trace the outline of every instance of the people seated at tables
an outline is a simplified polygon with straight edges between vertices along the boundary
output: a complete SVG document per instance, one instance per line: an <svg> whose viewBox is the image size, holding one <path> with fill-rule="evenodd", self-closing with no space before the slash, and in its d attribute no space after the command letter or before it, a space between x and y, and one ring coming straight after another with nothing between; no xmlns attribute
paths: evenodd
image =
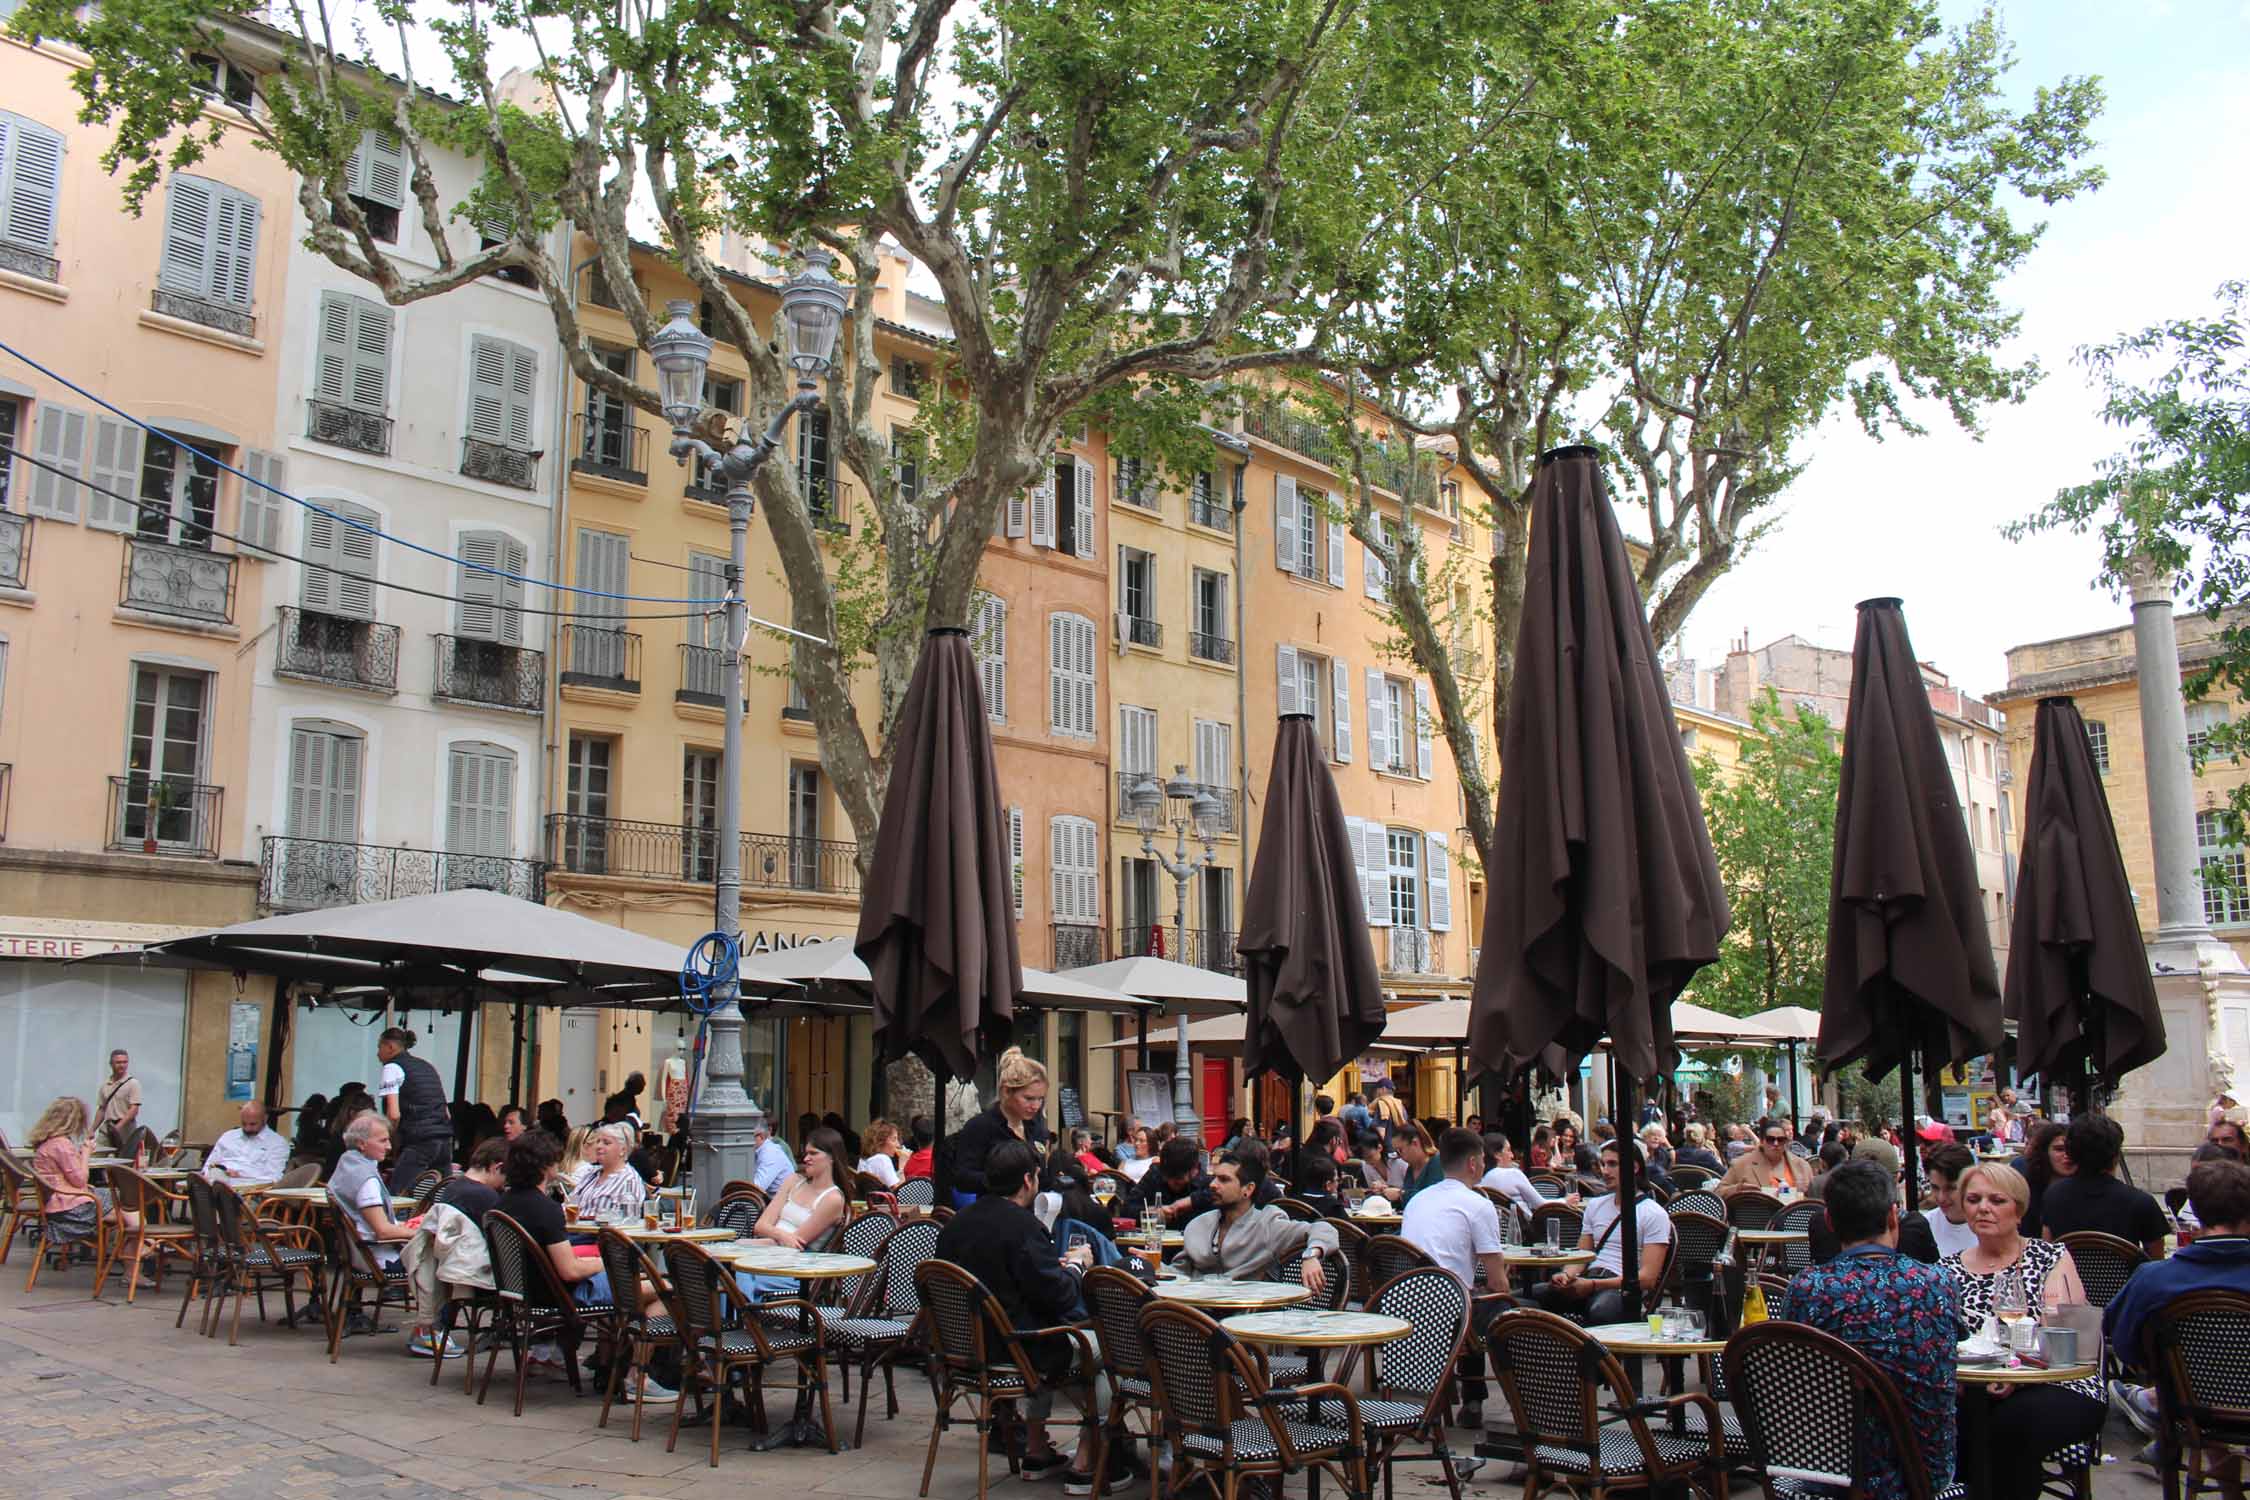
<svg viewBox="0 0 2250 1500"><path fill-rule="evenodd" d="M1871 1159L1888 1174L1894 1186L1899 1183L1902 1163L1897 1147L1878 1130L1865 1125L1855 1119L1842 1123L1838 1138L1852 1156Z"/></svg>
<svg viewBox="0 0 2250 1500"><path fill-rule="evenodd" d="M1806 1186L1806 1197L1814 1199L1823 1199L1826 1177L1850 1158L1840 1141L1828 1140L1820 1146L1815 1155L1816 1171L1812 1181Z"/></svg>
<svg viewBox="0 0 2250 1500"><path fill-rule="evenodd" d="M297 1111L297 1130L291 1152L293 1160L326 1164L330 1139L328 1120L329 1101L325 1094L313 1093Z"/></svg>
<svg viewBox="0 0 2250 1500"><path fill-rule="evenodd" d="M1381 1136L1370 1130L1360 1135L1356 1141L1357 1155L1347 1164L1347 1168L1356 1171L1367 1191L1394 1202L1401 1196L1400 1190L1392 1185L1390 1179L1391 1165Z"/></svg>
<svg viewBox="0 0 2250 1500"><path fill-rule="evenodd" d="M1534 1126L1528 1150L1529 1169L1533 1171L1545 1171L1552 1169L1553 1127L1544 1121ZM1712 1170L1719 1170L1715 1162Z"/></svg>
<svg viewBox="0 0 2250 1500"><path fill-rule="evenodd" d="M1093 1197L1090 1186L1092 1175L1067 1141L1053 1143L1042 1166L1041 1189L1033 1204L1035 1214L1048 1226L1058 1246L1067 1249L1074 1235L1086 1237L1100 1265L1124 1265L1126 1257L1116 1248L1117 1233L1113 1212Z"/></svg>
<svg viewBox="0 0 2250 1500"><path fill-rule="evenodd" d="M489 1248L481 1230L485 1214L498 1203L508 1142L495 1135L477 1143L463 1172L447 1180L401 1250L401 1260L412 1280L418 1321L409 1343L409 1354L430 1358L440 1353L435 1329L450 1287L492 1289ZM442 1351L444 1359L460 1358L468 1351L460 1341L448 1335Z"/></svg>
<svg viewBox="0 0 2250 1500"><path fill-rule="evenodd" d="M440 1189L434 1202L453 1208L481 1225L484 1217L497 1203L504 1184L504 1166L508 1149L513 1142L495 1135L482 1141L473 1149L463 1172L449 1179Z"/></svg>
<svg viewBox="0 0 2250 1500"><path fill-rule="evenodd" d="M2171 1256L2141 1264L2104 1311L2104 1335L2119 1358L2146 1371L2152 1355L2144 1346L2149 1318L2176 1298L2195 1292L2225 1290L2250 1294L2250 1166L2232 1158L2199 1162L2187 1174L2187 1199L2201 1228L2192 1242L2182 1245ZM2108 1393L2145 1437L2153 1437L2158 1417L2154 1389L2113 1380Z"/></svg>
<svg viewBox="0 0 2250 1500"><path fill-rule="evenodd" d="M1957 1284L1948 1274L1899 1253L1900 1209L1893 1183L1877 1163L1850 1159L1829 1172L1823 1194L1828 1220L1843 1246L1835 1258L1796 1275L1777 1315L1822 1330L1851 1344L1891 1377L1905 1403L1934 1492L1944 1490L1954 1473L1958 1415L1954 1383L1959 1316ZM1856 1445L1868 1455L1869 1500L1905 1500L1906 1490L1896 1457L1882 1440Z"/></svg>
<svg viewBox="0 0 2250 1500"><path fill-rule="evenodd" d="M1031 1146L1035 1158L1043 1156L1053 1138L1042 1113L1051 1087L1046 1067L1013 1046L1003 1053L995 1066L996 1098L991 1107L974 1116L948 1144L949 1172L945 1180L951 1185L956 1206L964 1206L984 1190L984 1162L994 1146L1006 1140L1017 1140Z"/></svg>
<svg viewBox="0 0 2250 1500"><path fill-rule="evenodd" d="M1416 1193L1442 1179L1442 1175L1437 1156L1435 1140L1427 1126L1420 1122L1411 1121L1393 1134L1397 1157L1393 1174L1393 1185L1397 1188L1399 1204L1409 1203Z"/></svg>
<svg viewBox="0 0 2250 1500"><path fill-rule="evenodd" d="M1464 1128L1445 1130L1438 1143L1439 1180L1414 1194L1405 1209L1400 1236L1425 1251L1471 1293L1506 1293L1510 1282L1502 1252L1503 1239L1497 1206L1475 1188L1485 1157L1485 1142ZM1463 1407L1456 1419L1458 1426L1481 1428L1485 1389L1481 1351L1485 1328L1509 1304L1498 1297L1472 1304L1471 1352L1460 1390Z"/></svg>
<svg viewBox="0 0 2250 1500"><path fill-rule="evenodd" d="M1159 1147L1156 1166L1142 1177L1136 1199L1136 1216L1144 1220L1154 1214L1170 1226L1179 1227L1193 1217L1209 1210L1215 1202L1210 1189L1211 1178L1202 1170L1196 1141L1176 1134Z"/></svg>
<svg viewBox="0 0 2250 1500"><path fill-rule="evenodd" d="M2238 1120L2228 1117L2212 1123L2207 1132L2206 1143L2228 1151L2237 1161L2250 1162L2250 1140L2246 1140L2244 1125Z"/></svg>
<svg viewBox="0 0 2250 1500"><path fill-rule="evenodd" d="M935 1129L933 1120L927 1116L915 1116L909 1121L910 1147L902 1168L903 1179L929 1179L933 1176Z"/></svg>
<svg viewBox="0 0 2250 1500"><path fill-rule="evenodd" d="M2073 1175L2075 1170L2063 1146L2067 1128L2061 1121L2035 1120L2028 1127L2022 1153L2008 1163L2024 1177L2029 1191L2029 1206L2022 1220L2022 1231L2028 1239L2043 1236L2042 1210L2046 1189L2058 1178Z"/></svg>
<svg viewBox="0 0 2250 1500"><path fill-rule="evenodd" d="M66 1242L94 1239L99 1221L110 1218L124 1232L138 1227L138 1214L117 1209L110 1189L90 1183L88 1163L92 1155L94 1124L84 1100L63 1095L52 1101L34 1125L29 1138L33 1150L31 1171L47 1192L45 1213L49 1233ZM143 1250L140 1266L145 1267L152 1250Z"/></svg>
<svg viewBox="0 0 2250 1500"><path fill-rule="evenodd" d="M1336 1193L1338 1172L1337 1164L1323 1152L1306 1155L1298 1167L1298 1174L1287 1195L1306 1205L1325 1218L1345 1216L1349 1207Z"/></svg>
<svg viewBox="0 0 2250 1500"><path fill-rule="evenodd" d="M337 1203L349 1228L373 1250L377 1264L387 1269L398 1265L400 1246L414 1231L391 1218L391 1195L380 1166L392 1149L391 1127L382 1115L371 1109L348 1121L342 1132L343 1151L327 1181L328 1190Z"/></svg>
<svg viewBox="0 0 2250 1500"><path fill-rule="evenodd" d="M1962 1202L1960 1187L1963 1176L1975 1165L1975 1156L1965 1147L1951 1143L1933 1148L1923 1162L1933 1206L1902 1218L1896 1243L1900 1252L1926 1264L1935 1264L1948 1255L1958 1255L1972 1246L1976 1239Z"/></svg>
<svg viewBox="0 0 2250 1500"><path fill-rule="evenodd" d="M826 1251L850 1217L849 1193L841 1176L849 1149L839 1133L817 1124L806 1138L799 1167L777 1186L747 1237L751 1244L814 1252ZM744 1271L736 1279L744 1294L754 1300L800 1295L801 1288L797 1277Z"/></svg>
<svg viewBox="0 0 2250 1500"><path fill-rule="evenodd" d="M1599 1177L1599 1159L1594 1149L1583 1141L1578 1124L1573 1118L1566 1115L1556 1118L1550 1160L1554 1169L1565 1174L1592 1178Z"/></svg>
<svg viewBox="0 0 2250 1500"><path fill-rule="evenodd" d="M1322 1262L1338 1254L1340 1242L1333 1224L1293 1219L1275 1203L1260 1205L1255 1200L1267 1177L1266 1160L1259 1151L1222 1152L1215 1161L1209 1188L1214 1207L1187 1221L1183 1248L1172 1264L1186 1275L1234 1280L1256 1280L1268 1277L1281 1260L1303 1251L1302 1280L1316 1294L1326 1285Z"/></svg>
<svg viewBox="0 0 2250 1500"><path fill-rule="evenodd" d="M1147 1126L1133 1124L1128 1127L1117 1151L1120 1172L1130 1181L1139 1182L1154 1165L1154 1149L1151 1143L1151 1132Z"/></svg>
<svg viewBox="0 0 2250 1500"><path fill-rule="evenodd" d="M560 1100L551 1098L540 1102L535 1116L537 1127L547 1133L559 1145L567 1140L572 1131Z"/></svg>
<svg viewBox="0 0 2250 1500"><path fill-rule="evenodd" d="M2068 1250L2054 1241L2026 1239L2019 1229L2029 1190L2021 1175L2003 1164L1975 1164L1962 1173L1958 1188L1975 1243L1966 1252L1947 1256L1938 1264L1956 1283L1963 1329L1976 1334L2001 1304L2004 1277L2019 1290L2028 1316L2037 1317L2042 1309L2086 1302L2086 1293ZM2050 1452L2098 1437L2106 1412L2099 1380L2092 1376L2072 1382L2023 1386L1991 1404L1989 1417L1995 1500L2036 1500L2042 1489L2042 1462ZM1961 1393L1964 1400L1990 1400L1982 1390Z"/></svg>
<svg viewBox="0 0 2250 1500"><path fill-rule="evenodd" d="M1699 1167L1714 1174L1722 1174L1728 1166L1708 1147L1705 1127L1699 1122L1690 1122L1683 1126L1681 1133L1681 1143L1674 1153L1674 1165Z"/></svg>
<svg viewBox="0 0 2250 1500"><path fill-rule="evenodd" d="M874 1178L887 1189L895 1190L903 1181L899 1165L899 1134L896 1126L887 1120L879 1118L871 1122L864 1133L865 1155L858 1161L855 1171Z"/></svg>
<svg viewBox="0 0 2250 1500"><path fill-rule="evenodd" d="M633 1145L631 1126L621 1123L610 1123L592 1127L586 1143L588 1159L569 1181L568 1201L588 1220L621 1219L637 1214L650 1192L644 1178L628 1161Z"/></svg>
<svg viewBox="0 0 2250 1500"><path fill-rule="evenodd" d="M1068 1134L1068 1148L1089 1174L1109 1170L1111 1163L1104 1160L1102 1153L1097 1147L1093 1134L1087 1127L1072 1127Z"/></svg>
<svg viewBox="0 0 2250 1500"><path fill-rule="evenodd" d="M1782 1199L1805 1191L1815 1174L1813 1161L1789 1152L1790 1130L1784 1122L1768 1119L1760 1122L1754 1148L1733 1161L1714 1188L1721 1198L1730 1198L1759 1191Z"/></svg>
<svg viewBox="0 0 2250 1500"><path fill-rule="evenodd" d="M504 1142L511 1142L522 1134L529 1126L522 1106L508 1105L500 1111L498 1118L500 1137Z"/></svg>
<svg viewBox="0 0 2250 1500"><path fill-rule="evenodd" d="M2068 1176L2052 1182L2040 1203L2041 1233L2050 1241L2077 1230L2097 1230L2140 1245L2151 1258L2159 1257L2170 1226L2161 1207L2151 1195L2120 1180L2115 1174L2123 1146L2123 1129L2109 1116L2082 1113L2070 1122L2064 1137L2064 1150L2073 1168Z"/></svg>
<svg viewBox="0 0 2250 1500"><path fill-rule="evenodd" d="M980 1196L945 1224L933 1249L934 1258L956 1264L974 1276L999 1303L1014 1329L1025 1331L1057 1327L1085 1320L1079 1277L1095 1261L1090 1247L1058 1253L1052 1237L1030 1208L1039 1187L1040 1159L1027 1140L1009 1139L997 1141L982 1162ZM1065 1469L1066 1493L1085 1494L1090 1488L1095 1428L1083 1425L1074 1452L1067 1460L1056 1450L1046 1429L1053 1404L1052 1388L1044 1388L1023 1402L1028 1454L1023 1467L1024 1478L1038 1480ZM1025 1354L1045 1377L1078 1387L1089 1405L1093 1372L1079 1366L1076 1343L1062 1335L1025 1339ZM1122 1488L1140 1479L1130 1463L1113 1455L1109 1468Z"/></svg>
<svg viewBox="0 0 2250 1500"><path fill-rule="evenodd" d="M795 1159L786 1143L773 1135L770 1124L761 1116L753 1126L754 1149L752 1167L752 1184L770 1197L796 1168Z"/></svg>
<svg viewBox="0 0 2250 1500"><path fill-rule="evenodd" d="M1536 1294L1544 1308L1596 1325L1619 1320L1624 1314L1623 1246L1619 1194L1619 1145L1614 1141L1605 1146L1599 1158L1600 1173L1609 1193L1583 1201L1579 1249L1593 1252L1594 1258L1587 1267L1558 1270ZM1636 1192L1634 1208L1640 1260L1639 1281L1645 1299L1659 1290L1672 1229L1671 1221L1661 1204Z"/></svg>
<svg viewBox="0 0 2250 1500"><path fill-rule="evenodd" d="M1652 1173L1668 1174L1674 1159L1674 1153L1668 1139L1665 1129L1661 1123L1651 1122L1640 1129L1639 1136Z"/></svg>
<svg viewBox="0 0 2250 1500"><path fill-rule="evenodd" d="M1537 1212L1544 1202L1524 1171L1517 1166L1511 1143L1502 1132L1488 1132L1482 1140L1490 1166L1479 1181L1478 1186L1505 1194L1528 1218Z"/></svg>
<svg viewBox="0 0 2250 1500"><path fill-rule="evenodd" d="M557 1164L557 1178L566 1190L574 1184L582 1169L591 1159L591 1139L595 1125L577 1126L561 1143L561 1149Z"/></svg>
<svg viewBox="0 0 2250 1500"><path fill-rule="evenodd" d="M276 1130L268 1129L264 1105L252 1100L241 1107L238 1127L222 1133L207 1154L201 1171L206 1179L261 1183L277 1181L286 1171L290 1153L289 1145Z"/></svg>

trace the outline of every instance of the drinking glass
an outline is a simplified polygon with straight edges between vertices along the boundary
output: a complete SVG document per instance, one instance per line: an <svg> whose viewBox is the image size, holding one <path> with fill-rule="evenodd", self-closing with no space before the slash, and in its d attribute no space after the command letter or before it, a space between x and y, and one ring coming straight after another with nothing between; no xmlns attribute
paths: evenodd
<svg viewBox="0 0 2250 1500"><path fill-rule="evenodd" d="M2016 1323L2025 1319L2028 1311L2027 1299L2022 1277L2017 1270L2012 1268L2001 1274L1995 1285L1993 1315L2000 1324L2004 1333L2008 1333Z"/></svg>
<svg viewBox="0 0 2250 1500"><path fill-rule="evenodd" d="M1557 1253L1560 1249L1560 1222L1554 1218L1548 1218L1543 1227L1543 1246L1548 1253Z"/></svg>
<svg viewBox="0 0 2250 1500"><path fill-rule="evenodd" d="M1679 1337L1686 1342L1700 1342L1705 1338L1706 1320L1702 1311L1688 1306L1677 1309L1679 1324Z"/></svg>
<svg viewBox="0 0 2250 1500"><path fill-rule="evenodd" d="M1662 1313L1662 1337L1668 1342L1678 1342L1685 1338L1685 1324L1683 1311L1677 1307L1664 1309Z"/></svg>

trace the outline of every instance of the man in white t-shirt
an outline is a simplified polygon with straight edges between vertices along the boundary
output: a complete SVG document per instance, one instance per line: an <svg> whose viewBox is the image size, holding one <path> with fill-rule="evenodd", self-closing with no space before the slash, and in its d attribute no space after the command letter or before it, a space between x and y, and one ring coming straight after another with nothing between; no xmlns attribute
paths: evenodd
<svg viewBox="0 0 2250 1500"><path fill-rule="evenodd" d="M1538 1293L1543 1307L1594 1325L1619 1321L1624 1316L1623 1241L1618 1195L1619 1171L1619 1143L1613 1139L1601 1146L1600 1171L1610 1194L1584 1201L1580 1249L1594 1252L1594 1260L1583 1269L1558 1271ZM1637 1197L1635 1218L1639 1250L1639 1282L1645 1307L1660 1288L1673 1226L1664 1208L1647 1197Z"/></svg>
<svg viewBox="0 0 2250 1500"><path fill-rule="evenodd" d="M1474 1187L1485 1156L1484 1140L1457 1126L1443 1132L1437 1146L1442 1179L1417 1191L1407 1202L1399 1234L1422 1249L1472 1293L1507 1291L1508 1283L1497 1207ZM1463 1409L1456 1422L1465 1427L1481 1427L1484 1390L1482 1360L1473 1355L1482 1348L1484 1327L1506 1306L1496 1297L1480 1305L1472 1302L1472 1358L1462 1380Z"/></svg>
<svg viewBox="0 0 2250 1500"><path fill-rule="evenodd" d="M1545 1203L1519 1165L1507 1136L1497 1132L1488 1132L1484 1138L1487 1155L1496 1163L1482 1178L1478 1186L1504 1194L1521 1209L1527 1220Z"/></svg>

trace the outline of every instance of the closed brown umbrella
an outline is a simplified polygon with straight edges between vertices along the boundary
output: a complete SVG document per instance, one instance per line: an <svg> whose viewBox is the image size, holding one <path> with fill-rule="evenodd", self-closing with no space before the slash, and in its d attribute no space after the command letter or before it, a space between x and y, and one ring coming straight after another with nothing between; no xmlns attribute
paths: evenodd
<svg viewBox="0 0 2250 1500"><path fill-rule="evenodd" d="M1513 1074L1537 1060L1555 1072L1571 1067L1607 1035L1611 1045L1615 1115L1629 1139L1634 1084L1676 1068L1671 1006L1695 972L1716 959L1731 915L1628 556L1593 448L1567 447L1543 455L1532 488L1531 550L1505 731L1487 914L1471 1001L1470 1050L1475 1068ZM1640 1307L1636 1213L1619 1215L1628 1316ZM1621 1151L1621 1202L1633 1203L1636 1153Z"/></svg>
<svg viewBox="0 0 2250 1500"><path fill-rule="evenodd" d="M930 630L899 717L892 770L854 945L872 984L875 1049L881 1062L917 1055L941 1078L939 1118L943 1117L943 1079L972 1076L979 1054L1005 1045L1023 979L1013 914L1013 873L987 720L967 632L956 627Z"/></svg>
<svg viewBox="0 0 2250 1500"><path fill-rule="evenodd" d="M2114 1088L2123 1074L2154 1060L2166 1050L2164 1026L2105 791L2080 712L2069 697L2052 697L2037 704L2032 760L2026 786L2021 861L2003 1000L2004 1015L2016 1023L2018 1069L2078 1085L2082 1102L2090 1092Z"/></svg>
<svg viewBox="0 0 2250 1500"><path fill-rule="evenodd" d="M1912 1129L1914 1065L1955 1062L1997 1049L2004 1037L1999 985L1960 798L1897 598L1861 602L1840 776L1819 1052L1825 1071L1862 1059L1871 1078L1901 1066L1903 1128ZM1909 1189L1913 1184L1912 1153L1906 1153Z"/></svg>
<svg viewBox="0 0 2250 1500"><path fill-rule="evenodd" d="M1354 864L1341 805L1310 715L1292 713L1279 720L1256 863L1248 886L1238 947L1249 1001L1243 1065L1249 1077L1279 1066L1296 1078L1326 1079L1360 1054L1384 1032L1385 1007L1366 917L1366 900Z"/></svg>

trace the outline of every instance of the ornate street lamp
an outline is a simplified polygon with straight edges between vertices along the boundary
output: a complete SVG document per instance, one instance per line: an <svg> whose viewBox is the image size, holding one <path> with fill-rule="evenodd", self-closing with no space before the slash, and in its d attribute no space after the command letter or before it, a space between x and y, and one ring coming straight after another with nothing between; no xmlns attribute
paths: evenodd
<svg viewBox="0 0 2250 1500"><path fill-rule="evenodd" d="M1208 788L1187 779L1185 765L1177 765L1174 779L1160 786L1152 773L1141 777L1127 793L1133 817L1142 834L1142 852L1176 882L1174 958L1185 963L1187 954L1185 919L1188 885L1198 872L1216 860L1214 841L1224 809ZM1183 1011L1176 1019L1173 1122L1184 1133L1192 1134L1200 1127L1193 1100L1193 1078L1187 1032L1188 1018ZM1185 808L1170 819L1175 835L1175 852L1169 857L1156 847L1155 837L1167 799ZM1190 857L1187 840L1191 830L1204 849L1200 857Z"/></svg>

